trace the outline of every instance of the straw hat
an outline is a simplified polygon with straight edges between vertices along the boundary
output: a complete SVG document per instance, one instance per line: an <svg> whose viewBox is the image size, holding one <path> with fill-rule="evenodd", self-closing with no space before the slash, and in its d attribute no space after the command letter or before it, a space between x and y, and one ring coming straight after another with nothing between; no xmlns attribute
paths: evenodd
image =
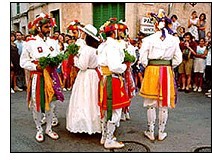
<svg viewBox="0 0 212 163"><path fill-rule="evenodd" d="M98 31L97 30L93 25L89 24L86 24L88 25L84 25L86 26L82 28L81 26L78 26L78 28L85 32L87 34L91 36L98 41L100 41L98 37L97 36Z"/></svg>

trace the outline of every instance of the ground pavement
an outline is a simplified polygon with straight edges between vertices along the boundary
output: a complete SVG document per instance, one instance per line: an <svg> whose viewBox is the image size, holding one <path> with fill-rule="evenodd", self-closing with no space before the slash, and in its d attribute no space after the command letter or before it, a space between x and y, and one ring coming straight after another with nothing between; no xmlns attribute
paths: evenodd
<svg viewBox="0 0 212 163"><path fill-rule="evenodd" d="M168 136L164 141L157 141L152 142L145 137L144 136L143 131L147 129L146 109L142 107L142 98L138 95L132 99L130 114L131 114L131 120L126 121L122 121L120 127L117 129L116 134L117 138L125 143L125 147L123 149L115 150L107 150L99 143L101 136L100 134L89 135L87 134L74 134L67 131L65 126L66 118L65 120L66 110L69 104L70 92L65 92L65 101L58 104L58 113L59 125L53 128L60 135L60 139L55 141L46 136L45 137L45 141L41 143L36 142L35 137L36 132L35 125L32 119L32 113L26 107L26 92L18 92L11 95L11 107L10 124L11 128L10 133L10 152L53 152L96 152L94 153L103 152L150 152L193 152L203 147L202 151L211 152L211 99L206 97L203 93L192 92L187 94L183 92L178 92L179 102L174 110L169 110L169 117L166 129ZM157 133L157 122L156 124L156 135Z"/></svg>

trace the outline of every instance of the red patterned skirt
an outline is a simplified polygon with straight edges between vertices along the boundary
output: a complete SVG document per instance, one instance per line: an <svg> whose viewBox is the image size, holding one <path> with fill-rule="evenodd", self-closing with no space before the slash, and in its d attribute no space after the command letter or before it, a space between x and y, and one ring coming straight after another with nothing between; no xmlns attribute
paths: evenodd
<svg viewBox="0 0 212 163"><path fill-rule="evenodd" d="M115 77L111 77L111 80L107 75L105 78L100 81L100 91L99 106L102 108L100 109L107 110L108 108L108 101L110 101L112 105L112 109L119 109L123 107L126 107L130 105L130 100L128 96L124 87L124 84L122 78Z"/></svg>

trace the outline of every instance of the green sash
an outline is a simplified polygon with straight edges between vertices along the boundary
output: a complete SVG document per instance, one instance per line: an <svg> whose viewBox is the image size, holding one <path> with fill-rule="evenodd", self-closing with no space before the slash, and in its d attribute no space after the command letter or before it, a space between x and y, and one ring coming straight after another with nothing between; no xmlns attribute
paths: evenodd
<svg viewBox="0 0 212 163"><path fill-rule="evenodd" d="M44 86L44 78L42 75L40 78L40 100L41 106L40 104L41 108L41 112L44 113L45 111L45 99Z"/></svg>
<svg viewBox="0 0 212 163"><path fill-rule="evenodd" d="M106 86L107 90L107 121L110 120L111 120L112 116L112 75L108 75L110 76L107 76L107 80L106 84L107 82L107 88Z"/></svg>

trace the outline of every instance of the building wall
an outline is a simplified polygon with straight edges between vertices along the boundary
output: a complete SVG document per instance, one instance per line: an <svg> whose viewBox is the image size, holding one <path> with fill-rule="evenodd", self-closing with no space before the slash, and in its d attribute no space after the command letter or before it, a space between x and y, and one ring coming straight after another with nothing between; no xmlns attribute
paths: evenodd
<svg viewBox="0 0 212 163"><path fill-rule="evenodd" d="M66 32L66 29L70 22L74 21L72 20L77 20L85 24L89 24L87 23L93 24L93 20L92 3L63 3L62 6L61 15L62 23L61 21L62 28L61 26L62 32Z"/></svg>
<svg viewBox="0 0 212 163"><path fill-rule="evenodd" d="M126 24L127 24L129 29L129 33L130 37L132 37L136 36L136 32L140 29L138 29L139 27L139 23L137 13L138 12L137 9L139 9L135 6L138 4L134 3L126 3L125 6L125 12Z"/></svg>
<svg viewBox="0 0 212 163"><path fill-rule="evenodd" d="M27 17L28 3L20 3L20 12L21 13L17 14L17 3L11 3L11 18L12 16L11 23L11 29L12 31L16 31L18 30L22 32L23 34L27 34L28 32L27 27L28 21ZM13 25L14 24L16 25Z"/></svg>
<svg viewBox="0 0 212 163"><path fill-rule="evenodd" d="M130 33L130 37L135 37L137 32L140 30L140 22L142 17L145 17L147 12L153 12L157 13L160 8L163 8L166 12L170 11L169 16L175 13L178 17L178 20L182 26L188 30L187 26L188 22L188 18L190 17L192 11L196 10L199 16L203 11L207 17L207 27L206 31L211 30L211 3L198 3L193 7L188 3L125 3L125 12L126 22L129 28ZM28 7L28 20L24 19L22 23L22 19L13 21L20 21L20 28L28 22L34 20L35 16L42 12L50 14L50 12L59 9L60 11L60 26L61 32L66 32L67 27L70 22L76 19L85 24L93 24L93 7L92 3L20 3L21 7L20 12L24 12ZM16 9L15 4L17 3L11 3L11 17L17 16L14 10Z"/></svg>
<svg viewBox="0 0 212 163"><path fill-rule="evenodd" d="M16 11L17 13L16 8L16 3L11 3L10 9L11 9L10 15L11 13L11 18L15 16L16 16Z"/></svg>

